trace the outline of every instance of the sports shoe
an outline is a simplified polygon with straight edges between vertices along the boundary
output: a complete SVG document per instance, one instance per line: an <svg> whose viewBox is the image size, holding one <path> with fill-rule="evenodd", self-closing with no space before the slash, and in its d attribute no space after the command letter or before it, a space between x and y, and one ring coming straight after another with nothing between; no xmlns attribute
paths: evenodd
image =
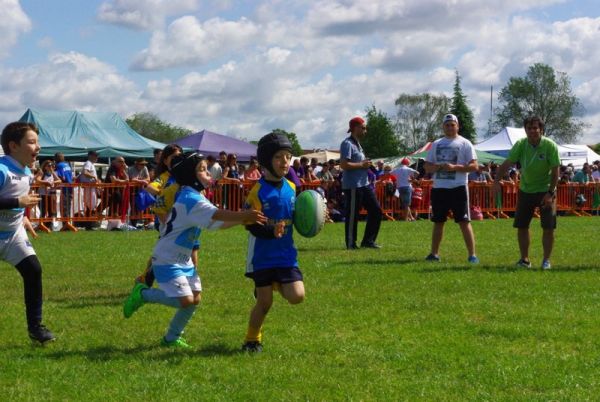
<svg viewBox="0 0 600 402"><path fill-rule="evenodd" d="M129 296L124 303L123 308L123 313L125 318L128 318L132 316L134 312L138 310L144 303L141 292L143 290L149 288L145 284L141 283L137 283L133 288Z"/></svg>
<svg viewBox="0 0 600 402"><path fill-rule="evenodd" d="M546 259L544 260L543 261L541 267L543 270L547 270L551 269L551 265L550 260Z"/></svg>
<svg viewBox="0 0 600 402"><path fill-rule="evenodd" d="M163 337L161 340L160 345L164 347L173 348L187 349L191 349L193 347L192 346L188 344L186 340L180 337L175 340L169 342Z"/></svg>
<svg viewBox="0 0 600 402"><path fill-rule="evenodd" d="M479 264L479 262L480 262L478 257L474 255L468 257L468 262L472 264Z"/></svg>
<svg viewBox="0 0 600 402"><path fill-rule="evenodd" d="M427 261L436 262L440 262L441 260L440 256L439 255L435 255L430 253L425 259Z"/></svg>
<svg viewBox="0 0 600 402"><path fill-rule="evenodd" d="M262 352L263 348L261 343L257 341L246 341L242 346L242 351L252 353L258 353Z"/></svg>
<svg viewBox="0 0 600 402"><path fill-rule="evenodd" d="M345 247L349 250L355 250L360 248L355 244Z"/></svg>
<svg viewBox="0 0 600 402"><path fill-rule="evenodd" d="M57 339L52 332L47 328L43 325L39 325L29 329L29 338L35 342L39 342L42 346L47 342L55 341Z"/></svg>
<svg viewBox="0 0 600 402"><path fill-rule="evenodd" d="M526 268L531 268L531 263L529 260L521 259L515 264L519 267Z"/></svg>
<svg viewBox="0 0 600 402"><path fill-rule="evenodd" d="M382 246L374 242L372 243L363 243L361 244L361 248L367 248L378 249L382 248Z"/></svg>

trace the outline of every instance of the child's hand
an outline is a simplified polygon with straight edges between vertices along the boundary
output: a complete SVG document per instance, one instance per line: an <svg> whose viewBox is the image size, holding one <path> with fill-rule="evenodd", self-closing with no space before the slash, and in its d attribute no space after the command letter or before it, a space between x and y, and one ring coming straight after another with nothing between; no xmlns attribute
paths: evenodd
<svg viewBox="0 0 600 402"><path fill-rule="evenodd" d="M262 225L267 222L267 218L266 217L261 211L253 210L247 210L242 213L244 214L243 223L245 225L251 225L256 223Z"/></svg>
<svg viewBox="0 0 600 402"><path fill-rule="evenodd" d="M36 205L40 202L41 198L36 194L31 193L31 194L24 195L20 197L19 196L18 202L19 200L19 207L23 208L28 207L32 207Z"/></svg>
<svg viewBox="0 0 600 402"><path fill-rule="evenodd" d="M280 238L284 235L285 229L285 222L283 221L278 221L274 226L274 234L275 238Z"/></svg>
<svg viewBox="0 0 600 402"><path fill-rule="evenodd" d="M33 238L37 238L38 236L33 227L31 223L27 217L25 216L23 219L23 223L26 230L28 232L32 235Z"/></svg>

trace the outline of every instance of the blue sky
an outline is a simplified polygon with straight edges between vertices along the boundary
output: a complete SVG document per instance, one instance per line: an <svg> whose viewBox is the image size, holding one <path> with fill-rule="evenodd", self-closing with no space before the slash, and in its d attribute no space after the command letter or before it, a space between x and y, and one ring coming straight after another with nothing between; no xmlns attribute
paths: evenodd
<svg viewBox="0 0 600 402"><path fill-rule="evenodd" d="M531 63L543 62L571 76L573 90L587 109L583 120L589 125L581 141L588 143L600 143L600 81L596 66L600 65L600 1L537 0L338 0L316 1L292 0L245 1L189 0L0 0L0 36L0 87L4 96L0 101L0 124L18 119L27 108L115 111L126 117L137 112L151 112L170 123L198 131L204 128L241 138L256 139L275 127L298 133L302 147L337 147L344 136L348 119L372 105L394 116L394 100L399 94L429 92L451 95L455 68L461 73L463 89L475 114L480 136L484 136L489 115L489 89L492 84L497 92L511 76L524 75Z"/></svg>

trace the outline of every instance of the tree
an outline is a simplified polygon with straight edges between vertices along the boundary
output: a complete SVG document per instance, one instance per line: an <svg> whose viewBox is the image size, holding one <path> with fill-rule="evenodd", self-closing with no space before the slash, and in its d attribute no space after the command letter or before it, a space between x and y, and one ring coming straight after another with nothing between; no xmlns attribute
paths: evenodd
<svg viewBox="0 0 600 402"><path fill-rule="evenodd" d="M454 75L456 76L454 85L452 102L450 110L452 114L456 115L459 121L459 134L473 143L477 136L473 114L467 104L467 98L463 93L460 84L460 76L457 70Z"/></svg>
<svg viewBox="0 0 600 402"><path fill-rule="evenodd" d="M277 128L277 129L272 130L273 133L286 135L290 141L292 145L292 154L295 156L300 156L303 154L303 150L299 143L298 139L296 134L292 132L288 132L282 129Z"/></svg>
<svg viewBox="0 0 600 402"><path fill-rule="evenodd" d="M399 156L404 150L394 130L393 124L385 113L377 110L374 105L366 109L367 131L367 136L360 142L366 155L377 157Z"/></svg>
<svg viewBox="0 0 600 402"><path fill-rule="evenodd" d="M525 118L530 115L538 115L545 121L545 134L559 142L568 143L576 142L577 138L581 136L586 124L575 117L583 115L584 107L579 100L573 93L570 86L570 78L564 72L555 72L553 68L545 64L537 63L529 68L525 77L510 77L508 84L499 92L499 105L495 113L495 127L496 131L506 126L520 126Z"/></svg>
<svg viewBox="0 0 600 402"><path fill-rule="evenodd" d="M126 122L130 127L143 136L164 143L168 143L191 134L191 130L186 129L172 125L162 121L154 114L147 112L137 113L127 119Z"/></svg>
<svg viewBox="0 0 600 402"><path fill-rule="evenodd" d="M400 137L406 145L409 150L416 150L427 142L432 141L440 136L443 116L448 112L450 104L449 98L444 95L434 95L427 93L421 94L402 94L396 99L397 113L396 127Z"/></svg>

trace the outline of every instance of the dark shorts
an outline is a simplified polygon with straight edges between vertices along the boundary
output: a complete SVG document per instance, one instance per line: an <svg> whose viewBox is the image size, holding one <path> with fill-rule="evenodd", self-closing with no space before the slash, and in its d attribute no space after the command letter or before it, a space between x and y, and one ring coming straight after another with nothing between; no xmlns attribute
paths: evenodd
<svg viewBox="0 0 600 402"><path fill-rule="evenodd" d="M432 222L446 222L449 210L453 212L455 222L457 223L470 221L470 216L467 186L460 186L458 187L448 189L444 188L432 188L431 190Z"/></svg>
<svg viewBox="0 0 600 402"><path fill-rule="evenodd" d="M547 192L535 193L526 193L519 190L517 202L517 205L513 227L525 229L529 227L536 207L540 207L540 211L541 225L543 229L556 229L556 200L555 198L553 207L549 208L542 208L542 202Z"/></svg>
<svg viewBox="0 0 600 402"><path fill-rule="evenodd" d="M256 287L270 286L273 282L277 282L281 284L303 281L303 276L299 268L295 267L289 268L271 268L259 270L254 272L246 273L246 276L253 279Z"/></svg>
<svg viewBox="0 0 600 402"><path fill-rule="evenodd" d="M410 207L412 199L412 187L408 186L406 187L399 187L399 190L400 200L403 207Z"/></svg>

